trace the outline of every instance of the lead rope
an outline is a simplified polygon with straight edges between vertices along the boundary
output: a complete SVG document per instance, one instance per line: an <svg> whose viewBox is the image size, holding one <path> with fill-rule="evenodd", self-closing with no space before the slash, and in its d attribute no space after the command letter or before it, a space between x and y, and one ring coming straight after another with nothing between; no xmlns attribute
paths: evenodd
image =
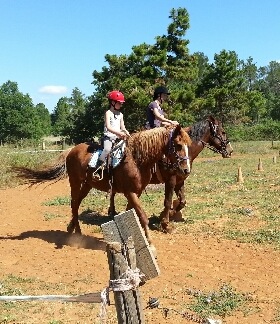
<svg viewBox="0 0 280 324"><path fill-rule="evenodd" d="M109 292L111 291L118 292L122 292L130 290L136 290L139 286L143 277L145 277L145 275L137 268L134 270L128 267L125 272L121 275L119 279L114 279L109 281L109 287L104 288L101 293L101 299L100 312L99 314L101 322L105 324L107 319L107 315L106 306L110 305L109 296Z"/></svg>
<svg viewBox="0 0 280 324"><path fill-rule="evenodd" d="M202 143L204 147L205 147L211 150L216 153L222 154L222 151L219 150L211 146L207 143L201 140Z"/></svg>

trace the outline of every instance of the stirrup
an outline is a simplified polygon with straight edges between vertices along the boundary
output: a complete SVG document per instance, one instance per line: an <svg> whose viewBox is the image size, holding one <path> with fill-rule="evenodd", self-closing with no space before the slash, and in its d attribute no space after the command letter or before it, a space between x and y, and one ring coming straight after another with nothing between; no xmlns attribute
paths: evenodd
<svg viewBox="0 0 280 324"><path fill-rule="evenodd" d="M99 181L103 179L104 163L101 165L93 172L92 177L94 181Z"/></svg>

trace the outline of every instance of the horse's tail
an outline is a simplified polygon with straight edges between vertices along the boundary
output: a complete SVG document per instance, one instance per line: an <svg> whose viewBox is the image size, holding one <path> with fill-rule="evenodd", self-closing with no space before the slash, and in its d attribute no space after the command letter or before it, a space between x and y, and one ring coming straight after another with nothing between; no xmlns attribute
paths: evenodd
<svg viewBox="0 0 280 324"><path fill-rule="evenodd" d="M30 183L28 184L33 185L53 180L56 182L67 177L68 176L66 164L66 159L68 155L72 148L64 151L59 155L57 161L53 165L40 169L33 169L25 167L19 167L15 166L11 167L11 171L15 173L17 177L23 179L25 183Z"/></svg>

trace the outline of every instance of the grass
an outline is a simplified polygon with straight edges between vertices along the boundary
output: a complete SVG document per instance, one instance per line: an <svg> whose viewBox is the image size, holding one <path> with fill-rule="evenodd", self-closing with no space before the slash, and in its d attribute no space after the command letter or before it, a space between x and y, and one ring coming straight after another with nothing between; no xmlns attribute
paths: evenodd
<svg viewBox="0 0 280 324"><path fill-rule="evenodd" d="M11 166L23 166L23 165L27 167L34 168L39 165L46 165L56 158L59 153L57 152L48 152L38 149L20 149L0 146L0 157L1 161L0 178L0 188L5 189L3 188L13 187L21 184L21 181L15 177L12 173L9 172Z"/></svg>
<svg viewBox="0 0 280 324"><path fill-rule="evenodd" d="M185 184L185 190L187 201L187 205L182 212L185 222L176 224L177 231L184 234L203 235L219 237L240 242L247 242L258 245L269 246L276 249L280 249L280 224L279 211L280 203L279 199L280 183L280 142L273 142L273 148L271 142L244 142L242 143L233 143L234 153L232 159L222 159L210 151L205 149L194 162L192 172ZM242 311L245 315L256 310L250 306L250 297L243 293L237 291L231 286L226 284L211 292L192 293L185 291L193 301L184 307L203 317L215 315L225 317L232 313ZM60 153L52 153L21 154L0 146L0 156L2 163L2 168L0 172L0 185L2 189L20 184L19 180L6 170L12 165L24 165L32 167L50 162ZM52 294L60 294L63 289L68 294L76 294L75 287L75 282L69 283L63 288L59 285L45 283L33 278L20 278L11 276L2 280L0 288L0 295L17 295L26 293L35 295L42 291ZM15 323L23 317L27 306L33 308L34 312L40 312L40 303L0 303L0 323ZM162 185L148 187L141 197L141 201L144 209L149 216L153 215L158 216L162 210L164 198L163 194L164 190ZM80 212L106 214L108 202L107 194L93 189L82 203ZM49 207L51 211L44 213L44 218L49 221L61 216L52 212L52 206L59 206L70 205L70 197L64 196L45 201L44 205ZM125 209L126 201L122 195L116 195L116 205L119 212ZM275 310L274 323L280 322L280 309L279 303ZM244 183L237 183L237 177L239 167L241 167ZM56 324L61 323L54 315L50 314L48 318L53 318L48 323ZM59 308L60 314L69 310L70 306L64 305ZM89 286L93 278L81 278ZM261 159L263 171L258 170L259 159ZM15 306L19 310L15 312L10 312Z"/></svg>
<svg viewBox="0 0 280 324"><path fill-rule="evenodd" d="M280 303L278 303L276 309L275 315L273 321L272 319L272 323L279 323L280 321Z"/></svg>
<svg viewBox="0 0 280 324"><path fill-rule="evenodd" d="M44 213L44 219L47 221L61 217L64 217L62 216L61 215L47 212L48 213Z"/></svg>
<svg viewBox="0 0 280 324"><path fill-rule="evenodd" d="M71 200L70 197L57 197L51 200L45 201L44 204L46 206L58 206L67 205L71 206L70 205Z"/></svg>
<svg viewBox="0 0 280 324"><path fill-rule="evenodd" d="M0 323L45 323L45 317L49 318L48 324L53 323L59 324L68 323L73 323L71 322L56 319L58 318L62 318L74 311L71 303L56 302L28 301L6 302L0 301ZM71 295L84 294L88 288L88 282L92 285L95 281L94 278L94 274L90 277L81 277L80 281L85 283L84 291L77 291L75 281L64 284L60 283L47 283L37 278L26 278L15 276L12 274L1 279L0 284L0 296L9 296L14 295L18 296L25 295L30 295L34 296L43 295ZM82 307L80 316L81 320L81 323L88 323L88 321L95 323L92 317L92 310L100 305L96 304L87 304L87 307Z"/></svg>
<svg viewBox="0 0 280 324"><path fill-rule="evenodd" d="M217 291L205 292L188 290L185 292L193 297L193 302L185 307L194 312L204 319L215 316L218 316L224 318L231 315L234 311L242 311L245 315L252 310L250 310L250 301L252 301L252 298L243 293L239 292L230 285L228 284L223 284Z"/></svg>

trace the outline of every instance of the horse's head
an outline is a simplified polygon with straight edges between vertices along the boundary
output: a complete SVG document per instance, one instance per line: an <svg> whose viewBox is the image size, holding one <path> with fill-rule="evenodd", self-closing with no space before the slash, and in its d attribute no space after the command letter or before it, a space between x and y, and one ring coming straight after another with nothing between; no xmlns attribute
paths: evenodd
<svg viewBox="0 0 280 324"><path fill-rule="evenodd" d="M185 175L190 173L191 170L188 149L192 142L189 136L185 130L178 124L175 128L171 128L171 131L169 136L168 149L166 157L169 161L169 164L172 165L172 169L174 169L181 174Z"/></svg>
<svg viewBox="0 0 280 324"><path fill-rule="evenodd" d="M213 147L215 152L220 153L223 157L224 158L228 158L232 155L233 149L227 137L227 135L220 121L211 116L207 118L207 119L209 123L209 128L210 132L209 137L208 144Z"/></svg>

